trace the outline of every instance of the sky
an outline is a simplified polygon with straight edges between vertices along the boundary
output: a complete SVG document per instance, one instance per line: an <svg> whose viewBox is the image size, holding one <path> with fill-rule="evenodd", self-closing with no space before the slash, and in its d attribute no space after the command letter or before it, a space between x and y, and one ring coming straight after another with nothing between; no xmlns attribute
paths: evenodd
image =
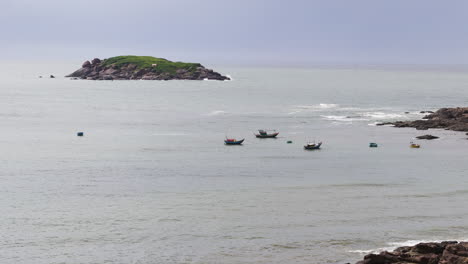
<svg viewBox="0 0 468 264"><path fill-rule="evenodd" d="M156 56L173 60L230 65L275 65L355 64L468 64L468 1L463 0L258 0L0 0L0 60L83 60L96 57L102 58L127 54Z"/></svg>

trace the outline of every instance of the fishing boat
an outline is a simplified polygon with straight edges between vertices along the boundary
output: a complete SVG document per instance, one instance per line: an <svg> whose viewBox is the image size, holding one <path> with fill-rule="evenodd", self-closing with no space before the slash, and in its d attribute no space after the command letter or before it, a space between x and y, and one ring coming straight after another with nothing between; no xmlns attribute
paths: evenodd
<svg viewBox="0 0 468 264"><path fill-rule="evenodd" d="M239 140L226 138L224 141L225 143L225 145L241 145L244 141L246 139Z"/></svg>
<svg viewBox="0 0 468 264"><path fill-rule="evenodd" d="M313 150L320 149L320 147L322 144L322 142L318 142L320 143L315 144L317 143L306 143L308 144L304 146L304 149L309 150Z"/></svg>
<svg viewBox="0 0 468 264"><path fill-rule="evenodd" d="M279 133L274 130L273 129L272 133L269 133L265 130L262 129L258 130L258 132L259 133L254 135L258 138L275 138Z"/></svg>
<svg viewBox="0 0 468 264"><path fill-rule="evenodd" d="M418 144L416 144L412 142L410 144L410 148L420 148L420 145Z"/></svg>
<svg viewBox="0 0 468 264"><path fill-rule="evenodd" d="M378 147L378 144L373 142L371 142L370 144L369 142L369 147L374 148Z"/></svg>

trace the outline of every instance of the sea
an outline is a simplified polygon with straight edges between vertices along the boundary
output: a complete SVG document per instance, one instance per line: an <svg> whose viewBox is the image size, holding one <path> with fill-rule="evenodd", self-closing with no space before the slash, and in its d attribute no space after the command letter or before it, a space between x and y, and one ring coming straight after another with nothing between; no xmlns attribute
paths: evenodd
<svg viewBox="0 0 468 264"><path fill-rule="evenodd" d="M5 62L0 64L0 237L0 263L77 264L105 263L120 264L186 263L207 264L354 263L367 254L425 241L468 240L468 136L461 132L375 126L379 122L420 119L424 116L420 111L434 111L443 107L468 106L468 70L393 67L319 66L306 68L226 67L211 65L215 70L232 77L231 81L100 81L71 80L63 76L79 68L80 62L48 63ZM280 134L277 139L256 139L254 133L259 129L277 130ZM224 146L225 137L246 140L242 146ZM308 142L323 142L321 150L307 151L302 148ZM441 138L432 141L416 140L417 135L431 134ZM421 144L421 149L410 149L411 140ZM378 148L369 148L369 142L378 142Z"/></svg>

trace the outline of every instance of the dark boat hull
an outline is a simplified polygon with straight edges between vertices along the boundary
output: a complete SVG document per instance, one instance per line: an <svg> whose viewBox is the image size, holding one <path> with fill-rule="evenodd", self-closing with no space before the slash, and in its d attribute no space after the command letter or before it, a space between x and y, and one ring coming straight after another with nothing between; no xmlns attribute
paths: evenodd
<svg viewBox="0 0 468 264"><path fill-rule="evenodd" d="M279 133L274 133L272 134L263 135L259 134L255 134L256 137L259 138L273 138L277 137Z"/></svg>
<svg viewBox="0 0 468 264"><path fill-rule="evenodd" d="M225 139L225 145L241 145L244 141L246 139L241 139L243 140L235 141L226 141Z"/></svg>
<svg viewBox="0 0 468 264"><path fill-rule="evenodd" d="M322 143L319 143L313 146L311 145L305 145L304 148L306 150L315 150L320 149Z"/></svg>

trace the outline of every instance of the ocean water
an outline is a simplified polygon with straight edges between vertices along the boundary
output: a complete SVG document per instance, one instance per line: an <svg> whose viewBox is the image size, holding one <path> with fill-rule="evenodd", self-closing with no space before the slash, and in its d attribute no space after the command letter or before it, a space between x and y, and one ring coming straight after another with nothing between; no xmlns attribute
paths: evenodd
<svg viewBox="0 0 468 264"><path fill-rule="evenodd" d="M468 105L468 73L461 71L425 70L320 68L302 69L215 67L221 72L233 76L233 81L91 81L71 80L61 77L75 70L77 63L44 64L2 63L0 67L0 118L2 126L0 141L0 193L1 223L0 258L2 263L229 263L341 263L358 261L366 253L424 241L468 239L468 165L467 161L468 141L464 133L431 129L430 134L440 136L440 140L422 141L421 149L409 149L409 142L426 131L375 126L375 122L421 118L419 111ZM252 134L259 128L276 129L281 133L278 139L256 139ZM243 146L223 146L225 136L246 139ZM303 144L314 141L324 141L320 151L304 151ZM368 148L368 142L379 142L379 148ZM84 132L85 137L76 137L78 131ZM45 78L54 73L58 79Z"/></svg>

